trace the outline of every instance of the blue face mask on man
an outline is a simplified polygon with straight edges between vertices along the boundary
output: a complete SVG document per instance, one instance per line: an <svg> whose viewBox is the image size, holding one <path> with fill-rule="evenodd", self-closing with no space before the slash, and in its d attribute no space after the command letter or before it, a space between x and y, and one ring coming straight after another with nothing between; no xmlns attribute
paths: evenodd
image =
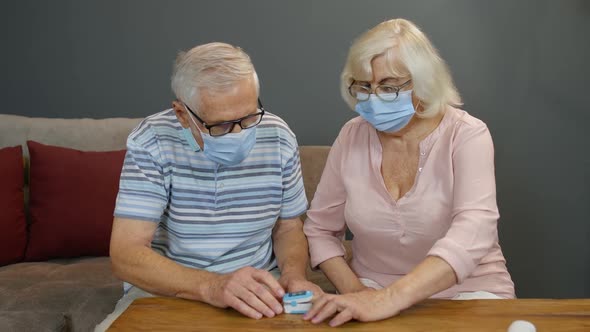
<svg viewBox="0 0 590 332"><path fill-rule="evenodd" d="M201 134L204 146L203 152L208 159L219 164L229 166L237 164L244 160L248 155L256 143L256 127L247 129L243 129L238 133L229 133L222 136L214 137L201 131L193 118L189 114L189 117ZM199 147L191 131L189 126L189 128L183 128L183 135L193 150L197 151Z"/></svg>
<svg viewBox="0 0 590 332"><path fill-rule="evenodd" d="M407 125L415 112L415 109L412 102L412 90L400 91L396 99L392 101L384 101L374 94L370 95L368 100L358 102L355 107L355 111L375 128L380 131L385 132L397 132Z"/></svg>

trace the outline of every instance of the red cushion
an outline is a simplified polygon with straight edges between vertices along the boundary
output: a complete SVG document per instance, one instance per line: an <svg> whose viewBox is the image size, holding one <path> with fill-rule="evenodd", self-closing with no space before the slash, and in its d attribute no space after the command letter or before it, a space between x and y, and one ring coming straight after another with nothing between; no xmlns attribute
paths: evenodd
<svg viewBox="0 0 590 332"><path fill-rule="evenodd" d="M66 148L45 145L32 141L27 142L30 155L30 208L31 222L29 232L29 243L27 247L25 260L30 261L82 256L108 256L113 214L125 150L105 152L87 152Z"/></svg>
<svg viewBox="0 0 590 332"><path fill-rule="evenodd" d="M25 252L26 242L26 220L24 210L24 195L23 191L24 181L24 170L22 150L21 146L0 149L0 240L0 266L14 263L22 261Z"/></svg>

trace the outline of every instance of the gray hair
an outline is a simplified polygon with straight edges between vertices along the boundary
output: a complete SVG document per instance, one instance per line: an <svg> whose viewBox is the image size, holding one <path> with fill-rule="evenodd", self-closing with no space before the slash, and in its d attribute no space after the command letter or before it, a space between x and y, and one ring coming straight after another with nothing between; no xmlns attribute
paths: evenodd
<svg viewBox="0 0 590 332"><path fill-rule="evenodd" d="M188 51L179 53L176 60L171 80L171 86L174 93L179 100L190 105L196 109L196 105L191 104L197 99L201 89L206 89L215 92L222 92L232 87L238 82L253 77L258 94L259 90L259 84L258 77L249 56L240 48L226 43L215 42L197 46Z"/></svg>

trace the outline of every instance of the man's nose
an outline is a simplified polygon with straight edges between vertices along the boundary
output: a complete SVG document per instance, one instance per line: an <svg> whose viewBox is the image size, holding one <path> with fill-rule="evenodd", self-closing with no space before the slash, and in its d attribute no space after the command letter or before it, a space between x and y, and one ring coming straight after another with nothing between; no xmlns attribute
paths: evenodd
<svg viewBox="0 0 590 332"><path fill-rule="evenodd" d="M242 129L240 125L239 124L235 124L232 131L230 132L233 133L237 133L241 132Z"/></svg>

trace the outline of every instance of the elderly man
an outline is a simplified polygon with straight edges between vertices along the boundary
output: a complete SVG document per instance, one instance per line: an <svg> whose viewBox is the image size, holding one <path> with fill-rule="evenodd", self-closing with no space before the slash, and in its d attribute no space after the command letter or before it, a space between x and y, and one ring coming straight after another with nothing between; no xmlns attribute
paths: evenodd
<svg viewBox="0 0 590 332"><path fill-rule="evenodd" d="M257 75L248 55L239 48L224 43L212 43L196 47L178 56L172 78L172 88L177 98L170 109L148 117L129 135L115 212L110 249L114 273L125 282L125 294L113 312L95 330L105 330L137 298L154 294L200 301L219 307L231 307L251 318L271 317L283 311L279 300L286 291L311 290L321 292L319 288L306 280L305 273L308 262L308 247L299 216L306 211L307 205L301 174L296 138L284 121L275 115L265 111L259 98L259 85Z"/></svg>

